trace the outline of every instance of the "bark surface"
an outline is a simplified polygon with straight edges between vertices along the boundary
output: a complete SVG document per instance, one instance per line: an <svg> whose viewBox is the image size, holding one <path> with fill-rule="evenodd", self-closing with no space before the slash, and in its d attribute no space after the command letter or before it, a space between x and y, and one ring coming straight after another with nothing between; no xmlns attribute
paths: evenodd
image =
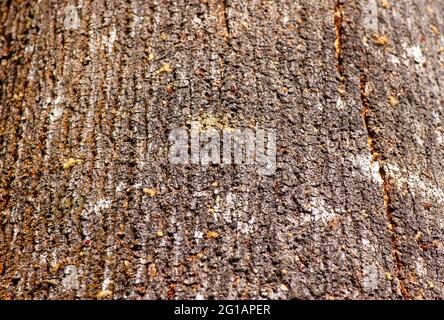
<svg viewBox="0 0 444 320"><path fill-rule="evenodd" d="M9 0L0 4L0 299L57 299L90 298L138 299L213 298L302 298L403 299L444 298L444 121L444 1L432 0L411 1L213 0L43 0L39 1ZM173 165L168 160L168 134L172 128L186 126L192 119L213 127L257 127L277 129L277 169L273 176L262 176L250 165L209 166Z"/></svg>

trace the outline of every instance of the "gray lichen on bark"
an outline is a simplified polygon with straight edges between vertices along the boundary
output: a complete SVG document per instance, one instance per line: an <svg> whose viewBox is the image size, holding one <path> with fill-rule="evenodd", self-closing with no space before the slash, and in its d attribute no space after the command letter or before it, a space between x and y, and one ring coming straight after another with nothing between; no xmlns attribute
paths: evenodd
<svg viewBox="0 0 444 320"><path fill-rule="evenodd" d="M44 0L40 1L12 0L0 3L0 299L119 298L131 299L176 298L337 298L400 299L443 298L444 156L443 102L444 42L443 1L373 1L299 1L133 0ZM273 128L277 133L277 168L273 176L261 176L252 165L213 166L175 165L168 162L168 136L171 129L187 126L193 119L214 127Z"/></svg>

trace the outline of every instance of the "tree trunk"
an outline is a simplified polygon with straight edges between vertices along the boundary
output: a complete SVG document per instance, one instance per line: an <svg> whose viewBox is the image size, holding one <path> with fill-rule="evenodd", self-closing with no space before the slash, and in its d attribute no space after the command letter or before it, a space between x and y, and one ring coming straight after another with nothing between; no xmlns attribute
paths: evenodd
<svg viewBox="0 0 444 320"><path fill-rule="evenodd" d="M1 2L0 129L0 297L4 299L57 299L90 298L136 299L213 298L300 298L403 299L444 298L444 161L444 76L444 1L384 0L343 1L187 0L10 0ZM277 168L272 175L260 175L254 165L175 165L168 158L170 130L188 126L193 119L206 127L275 129L277 136Z"/></svg>

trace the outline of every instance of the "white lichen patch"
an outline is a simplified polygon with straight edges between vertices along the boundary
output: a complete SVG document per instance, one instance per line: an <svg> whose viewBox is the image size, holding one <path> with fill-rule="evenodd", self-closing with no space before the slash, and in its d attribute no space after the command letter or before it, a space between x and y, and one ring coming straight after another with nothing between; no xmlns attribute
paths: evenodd
<svg viewBox="0 0 444 320"><path fill-rule="evenodd" d="M372 161L371 155L369 154L360 154L351 159L354 166L358 168L360 172L364 174L364 176L365 176L371 179L371 181L379 185L383 185L383 181L380 175L380 167L378 162L376 161Z"/></svg>
<svg viewBox="0 0 444 320"><path fill-rule="evenodd" d="M80 28L80 19L78 15L77 8L73 5L67 5L64 9L64 16L65 14L64 23L64 28L67 30L75 30L79 28Z"/></svg>
<svg viewBox="0 0 444 320"><path fill-rule="evenodd" d="M205 298L205 297L202 293L198 293L195 297L195 300L204 300Z"/></svg>
<svg viewBox="0 0 444 320"><path fill-rule="evenodd" d="M303 220L304 224L312 222L320 222L325 224L331 221L337 217L335 210L324 200L324 198L313 193L310 197L310 201L308 207L312 213L304 215Z"/></svg>
<svg viewBox="0 0 444 320"><path fill-rule="evenodd" d="M49 115L50 122L52 123L60 119L63 114L63 109L57 106L56 105Z"/></svg>
<svg viewBox="0 0 444 320"><path fill-rule="evenodd" d="M232 193L233 192L229 192L226 194L225 203L225 207L222 213L222 215L225 221L231 223L232 221L232 217L234 216L235 218L236 214L236 194Z"/></svg>
<svg viewBox="0 0 444 320"><path fill-rule="evenodd" d="M370 241L367 239L363 238L362 241L363 246L366 247L370 247Z"/></svg>
<svg viewBox="0 0 444 320"><path fill-rule="evenodd" d="M114 26L113 26L108 35L102 35L102 44L107 48L108 54L109 55L111 55L113 51L114 43L116 41L117 37L117 32Z"/></svg>
<svg viewBox="0 0 444 320"><path fill-rule="evenodd" d="M392 54L388 54L388 58L387 58L389 62L395 65L399 65L400 64L400 60L396 55Z"/></svg>
<svg viewBox="0 0 444 320"><path fill-rule="evenodd" d="M67 265L64 269L64 273L62 281L62 286L63 286L65 290L76 290L79 288L78 271L76 266L74 265Z"/></svg>
<svg viewBox="0 0 444 320"><path fill-rule="evenodd" d="M106 250L106 258L105 262L103 278L102 287L102 291L106 291L109 290L111 284L113 283L112 278L113 273L112 270L111 265L110 265L113 259L113 254L116 250L116 246L115 245L113 246L109 246Z"/></svg>
<svg viewBox="0 0 444 320"><path fill-rule="evenodd" d="M388 174L392 179L396 187L400 190L409 189L411 193L414 197L419 196L425 199L428 199L440 205L444 205L444 190L429 179L420 177L417 173L411 171L404 168L400 168L395 164L390 163L386 163L386 170Z"/></svg>
<svg viewBox="0 0 444 320"><path fill-rule="evenodd" d="M379 271L377 265L373 264L363 265L362 275L363 273L363 288L364 292L370 292L374 291L378 289L379 275Z"/></svg>
<svg viewBox="0 0 444 320"><path fill-rule="evenodd" d="M250 210L249 209L248 193L236 193L228 191L225 196L216 195L214 206L209 210L213 215L215 222L218 222L220 219L229 224L234 223L236 224L236 228L239 233L247 235L253 232L256 222L256 217L249 214Z"/></svg>
<svg viewBox="0 0 444 320"><path fill-rule="evenodd" d="M110 208L112 201L109 199L101 199L97 201L93 208L94 213L95 212L98 212L103 209L107 209Z"/></svg>
<svg viewBox="0 0 444 320"><path fill-rule="evenodd" d="M237 230L241 233L246 235L248 234L252 234L254 230L254 226L256 218L254 217L256 216L252 216L249 220L245 222L241 220L238 221L237 226Z"/></svg>
<svg viewBox="0 0 444 320"><path fill-rule="evenodd" d="M423 54L420 46L418 45L410 47L409 46L406 50L409 57L413 58L414 62L418 64L422 64L426 62L426 58Z"/></svg>
<svg viewBox="0 0 444 320"><path fill-rule="evenodd" d="M426 277L427 275L427 268L425 262L423 258L419 256L419 257L416 258L415 265L415 270L417 274L421 277Z"/></svg>
<svg viewBox="0 0 444 320"><path fill-rule="evenodd" d="M436 129L435 128L436 141L438 144L443 145L444 143L444 129L440 127Z"/></svg>
<svg viewBox="0 0 444 320"><path fill-rule="evenodd" d="M194 233L194 237L195 239L197 244L199 244L202 239L203 239L204 233L201 231L197 230L196 229Z"/></svg>
<svg viewBox="0 0 444 320"><path fill-rule="evenodd" d="M225 199L222 199L220 195L216 195L215 200L215 202L213 208L209 208L211 213L212 211L215 222L218 222L220 217L222 217L225 222L231 223L232 221L232 213L234 212L236 195L230 192L227 192Z"/></svg>
<svg viewBox="0 0 444 320"><path fill-rule="evenodd" d="M49 97L47 97L43 106L45 109L49 106L53 106L49 114L50 125L51 124L52 124L59 119L60 119L63 114L64 111L60 104L62 104L64 100L63 96L59 93L57 97L54 100Z"/></svg>
<svg viewBox="0 0 444 320"><path fill-rule="evenodd" d="M116 192L122 192L126 190L127 189L127 185L126 182L119 182L116 187Z"/></svg>
<svg viewBox="0 0 444 320"><path fill-rule="evenodd" d="M344 103L341 97L339 97L336 103L336 108L340 110L344 108Z"/></svg>
<svg viewBox="0 0 444 320"><path fill-rule="evenodd" d="M132 18L131 28L130 37L133 38L134 38L139 30L143 25L144 19L144 17L142 16L134 15L133 13Z"/></svg>
<svg viewBox="0 0 444 320"><path fill-rule="evenodd" d="M378 1L376 0L368 0L364 5L362 13L363 15L363 25L371 34L378 31Z"/></svg>

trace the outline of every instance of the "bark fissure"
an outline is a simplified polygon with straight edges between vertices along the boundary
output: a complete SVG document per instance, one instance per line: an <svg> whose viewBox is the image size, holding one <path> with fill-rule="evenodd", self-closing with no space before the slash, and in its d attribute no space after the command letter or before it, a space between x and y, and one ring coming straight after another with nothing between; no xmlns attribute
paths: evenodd
<svg viewBox="0 0 444 320"><path fill-rule="evenodd" d="M335 5L334 12L334 19L335 39L334 43L336 62L336 67L339 77L340 84L339 88L339 92L342 98L344 94L345 86L345 82L343 60L342 52L343 44L344 33L343 26L343 5L341 1L337 1Z"/></svg>
<svg viewBox="0 0 444 320"><path fill-rule="evenodd" d="M362 115L365 128L367 135L367 146L371 156L371 161L377 163L379 168L378 173L382 181L381 191L383 196L383 204L385 216L387 220L387 228L389 229L392 248L392 255L395 266L394 275L396 279L398 279L401 292L404 299L409 299L410 296L403 282L402 278L403 264L400 255L398 240L398 236L396 232L397 224L393 214L395 209L394 209L391 196L392 186L387 172L384 163L382 155L382 150L376 145L377 134L376 130L371 124L371 104L368 97L367 88L367 76L363 72L360 76L359 88L362 106Z"/></svg>

